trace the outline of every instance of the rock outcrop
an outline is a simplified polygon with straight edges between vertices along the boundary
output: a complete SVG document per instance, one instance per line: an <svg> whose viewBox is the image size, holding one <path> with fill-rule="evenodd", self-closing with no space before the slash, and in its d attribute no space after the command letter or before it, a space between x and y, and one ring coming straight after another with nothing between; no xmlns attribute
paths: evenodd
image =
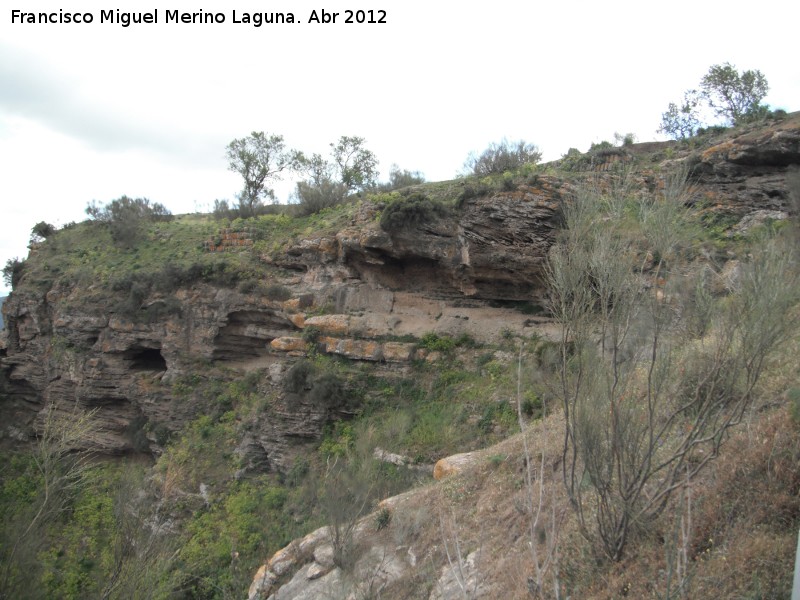
<svg viewBox="0 0 800 600"><path fill-rule="evenodd" d="M156 454L164 448L165 432L178 431L209 408L182 384L187 377L225 371L229 380L254 369L266 372L263 394L270 399L269 408L241 425L235 448L245 470L287 472L303 450L318 442L327 424L352 413L352 406L320 404L302 394L287 391L285 382L296 362L318 353L336 356L383 375L407 376L412 361L437 362L442 354L423 350L417 342L425 333L470 337L480 342L498 341L504 328L524 335L548 336L548 319L535 315L543 305L545 260L562 220L561 209L580 173L566 177L542 173L511 189L463 196L449 214L384 230L379 218L386 205L364 200L349 224L338 231L297 236L284 253L259 255L250 232L225 231L204 245L208 253L247 252L278 273L275 281L286 293L278 299L206 282L189 282L170 293L151 292L142 300L140 313L121 310L113 289L96 285L87 289L63 280L44 291L22 283L2 305L5 329L0 340L0 444L10 445L33 441L51 407L68 415L75 406L96 411L99 428L92 449L108 455L138 452ZM683 162L691 168L692 200L708 210L734 215L731 234L742 233L761 222L785 218L789 210L786 174L789 167L800 164L800 114L782 121L725 135L704 148L654 145L655 152L677 149L662 166ZM250 598L317 598L348 585L356 597L371 591L357 587L366 581L385 588L415 568L415 553L374 530L374 517L366 518L356 533L366 549L346 573L333 562L328 528L319 529L275 554L255 577ZM468 452L438 461L433 475L445 486L483 456ZM457 583L452 570L436 566L432 599L453 595ZM472 549L464 554L462 579L478 590L474 575L478 556ZM660 186L656 164L644 167L637 180L651 190ZM410 459L381 450L377 458L393 464L408 464ZM394 510L403 499L385 500L381 510ZM736 277L734 260L721 273ZM614 165L597 170L603 178Z"/></svg>
<svg viewBox="0 0 800 600"><path fill-rule="evenodd" d="M534 312L543 297L543 267L561 220L561 204L571 191L571 180L542 174L510 189L464 197L448 214L383 231L378 221L383 205L364 201L348 225L334 234L302 236L283 253L261 257L266 266L284 269L280 283L292 298L277 300L205 283L187 284L171 294L152 294L143 300L141 316L117 311L113 290L96 287L86 290L58 282L46 293L21 286L4 302L5 339L0 350L0 387L5 397L0 439L10 443L33 437L42 408L52 403L96 408L105 433L96 440L97 449L109 454L143 450L158 453L159 443L153 427L176 431L201 410L195 401L177 401L173 384L206 364L222 364L237 370L267 369L275 386L292 363L312 350L371 364L377 369L400 371L414 359L435 360L436 356L419 352L413 340L428 332L493 341L504 327L526 335L547 333L544 321L513 308L521 302ZM725 136L701 151L678 147L677 157L693 165L694 198L712 210L721 210L745 219L735 233L765 219L781 218L787 212L786 170L800 162L800 114L782 121ZM285 406L279 403L272 419L260 424L243 448L260 464L280 464L290 459L292 440L316 440L329 416L310 406ZM241 235L226 231L207 248L255 253L250 231ZM658 186L652 170L642 177L643 185ZM142 446L141 424L148 424L146 448Z"/></svg>
<svg viewBox="0 0 800 600"><path fill-rule="evenodd" d="M740 218L757 211L772 211L785 212L787 208L786 172L788 167L800 164L800 119L796 113L791 117L768 126L752 126L750 130L738 135L730 136L697 154L693 154L689 160L693 164L694 180L702 197L709 206Z"/></svg>

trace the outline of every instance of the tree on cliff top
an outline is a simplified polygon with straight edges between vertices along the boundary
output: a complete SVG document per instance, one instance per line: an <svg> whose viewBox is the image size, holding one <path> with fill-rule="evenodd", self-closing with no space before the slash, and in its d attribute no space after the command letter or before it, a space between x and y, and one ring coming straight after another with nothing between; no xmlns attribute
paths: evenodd
<svg viewBox="0 0 800 600"><path fill-rule="evenodd" d="M365 139L357 136L342 136L336 144L331 143L331 154L337 170L341 183L345 185L349 191L356 191L373 187L376 183L378 173L377 169L378 161L376 155L365 147Z"/></svg>
<svg viewBox="0 0 800 600"><path fill-rule="evenodd" d="M699 112L701 104L705 104L732 125L736 126L769 114L768 106L760 104L770 88L765 77L760 71L747 70L740 74L734 65L727 63L720 65L712 65L700 83L700 90L689 90L684 93L684 98L682 104L670 103L666 112L662 113L662 122L658 132L667 134L674 139L685 139L695 134L700 124Z"/></svg>
<svg viewBox="0 0 800 600"><path fill-rule="evenodd" d="M244 181L243 189L239 194L239 210L242 216L247 217L255 216L264 198L274 199L274 191L268 184L281 178L283 172L298 169L302 161L302 153L287 148L283 136L254 131L247 137L233 140L226 148L226 157L229 162L229 170L239 173Z"/></svg>
<svg viewBox="0 0 800 600"><path fill-rule="evenodd" d="M727 119L735 126L759 116L766 109L760 103L768 92L769 88L766 78L759 70L747 70L740 74L735 67L729 63L711 66L708 72L703 78L700 85L703 96L719 116Z"/></svg>

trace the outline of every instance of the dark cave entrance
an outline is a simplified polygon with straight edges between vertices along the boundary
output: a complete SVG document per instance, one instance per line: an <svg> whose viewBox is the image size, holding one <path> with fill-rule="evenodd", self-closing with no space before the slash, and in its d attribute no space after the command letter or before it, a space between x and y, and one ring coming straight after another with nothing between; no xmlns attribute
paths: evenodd
<svg viewBox="0 0 800 600"><path fill-rule="evenodd" d="M136 348L128 351L127 357L131 362L131 369L139 371L151 371L158 372L167 370L167 364L159 348Z"/></svg>

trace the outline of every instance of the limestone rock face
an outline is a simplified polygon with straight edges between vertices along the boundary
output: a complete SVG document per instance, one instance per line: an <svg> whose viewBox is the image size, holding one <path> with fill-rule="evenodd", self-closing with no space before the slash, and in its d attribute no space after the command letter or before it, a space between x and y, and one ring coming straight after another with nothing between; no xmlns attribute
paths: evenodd
<svg viewBox="0 0 800 600"><path fill-rule="evenodd" d="M786 171L789 166L800 165L800 116L795 112L791 117L768 126L753 127L708 148L695 158L693 169L697 191L707 205L741 218L756 211L785 211L787 207Z"/></svg>
<svg viewBox="0 0 800 600"><path fill-rule="evenodd" d="M0 441L22 432L31 439L38 426L37 416L50 404L67 409L75 404L89 410L95 409L101 431L93 441L94 449L104 453L117 454L133 451L158 451L157 440L150 440L147 447L134 448L134 438L142 445L141 428L144 423L157 424L169 430L178 430L203 408L190 401L176 401L171 383L182 376L197 370L197 362L212 360L233 363L256 359L269 363L268 343L298 330L281 308L265 300L249 298L233 291L206 286L198 286L175 293L181 304L181 312L150 323L114 313L81 301L80 290L52 292L43 296L24 291L13 293L4 307L8 323L6 346L0 371L0 388L8 399L2 407L4 421L0 428Z"/></svg>
<svg viewBox="0 0 800 600"><path fill-rule="evenodd" d="M434 296L513 300L528 300L541 289L542 269L547 250L552 243L560 218L560 204L563 199L561 185L553 178L542 177L537 186L521 186L515 191L501 192L465 201L458 217L401 228L395 231L385 232L376 224L343 230L337 236L340 258L363 279L391 290L419 292Z"/></svg>

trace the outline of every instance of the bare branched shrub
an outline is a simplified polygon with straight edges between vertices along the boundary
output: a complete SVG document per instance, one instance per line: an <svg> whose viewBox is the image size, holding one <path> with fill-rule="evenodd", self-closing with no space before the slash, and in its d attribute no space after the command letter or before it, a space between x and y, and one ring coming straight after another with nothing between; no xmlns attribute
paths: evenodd
<svg viewBox="0 0 800 600"><path fill-rule="evenodd" d="M358 557L354 538L359 521L371 508L373 485L367 478L361 477L359 471L347 464L345 460L337 457L330 459L325 475L320 496L320 505L328 523L334 564L346 572L352 569Z"/></svg>
<svg viewBox="0 0 800 600"><path fill-rule="evenodd" d="M175 561L178 541L172 529L170 520L160 513L161 503L155 501L143 491L146 486L141 472L128 468L120 478L114 503L114 526L110 549L111 567L100 596L104 599L125 598L156 598L168 593L168 573Z"/></svg>
<svg viewBox="0 0 800 600"><path fill-rule="evenodd" d="M663 511L670 496L718 454L728 429L740 423L752 401L766 358L790 333L798 320L791 310L800 295L796 258L781 238L765 239L742 265L741 274L728 297L715 299L709 294L707 269L680 268L687 245L688 214L680 181L668 182L659 197L631 198L636 210L619 211L592 186L579 190L565 209L566 230L562 240L550 252L548 274L552 313L561 326L559 391L566 422L563 452L563 480L585 537L596 543L602 554L613 560L622 559L630 533L646 524ZM680 295L679 289L694 289L693 295ZM700 312L691 299L702 299Z"/></svg>
<svg viewBox="0 0 800 600"><path fill-rule="evenodd" d="M439 516L440 537L447 560L447 566L435 589L431 595L431 600L442 600L449 598L457 597L463 600L474 600L479 597L482 579L478 564L482 553L482 545L475 551L468 554L463 550L461 538L454 513L451 508L450 514L446 516L442 512Z"/></svg>
<svg viewBox="0 0 800 600"><path fill-rule="evenodd" d="M533 457L528 441L527 426L523 417L523 406L521 385L522 379L522 366L524 344L520 346L517 370L517 393L516 400L518 421L522 435L525 464L526 509L529 520L529 542L534 572L528 583L529 593L535 597L545 598L546 579L550 580L556 600L561 598L561 588L559 576L559 534L563 515L557 514L554 489L555 482L545 467L545 454L541 448L538 449L539 460L537 465L533 465ZM540 422L539 440L545 439L543 418ZM545 495L550 495L550 511L545 510ZM542 398L542 415L546 414L547 406ZM540 548L540 537L544 537L544 548Z"/></svg>
<svg viewBox="0 0 800 600"><path fill-rule="evenodd" d="M677 513L673 530L666 541L666 577L664 595L660 596L665 600L680 599L686 599L690 597L689 592L691 580L691 547L693 530L692 513L692 488L690 480L686 478L685 485L681 488L678 504Z"/></svg>
<svg viewBox="0 0 800 600"><path fill-rule="evenodd" d="M89 447L98 430L98 424L93 411L86 411L77 407L64 411L51 404L42 412L39 436L32 453L32 471L29 476L36 482L36 489L30 505L10 519L4 518L0 548L1 567L0 572L0 598L25 598L30 574L41 566L38 555L46 538L47 527L68 509L72 500L87 476L91 467Z"/></svg>

